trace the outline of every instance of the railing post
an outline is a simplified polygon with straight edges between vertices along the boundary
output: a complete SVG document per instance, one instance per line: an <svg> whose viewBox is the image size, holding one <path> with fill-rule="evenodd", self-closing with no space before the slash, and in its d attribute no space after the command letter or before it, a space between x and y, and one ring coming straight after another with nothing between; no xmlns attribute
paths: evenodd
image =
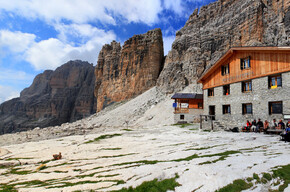
<svg viewBox="0 0 290 192"><path fill-rule="evenodd" d="M213 130L213 116L211 116L210 120L211 118L211 122L212 132Z"/></svg>
<svg viewBox="0 0 290 192"><path fill-rule="evenodd" d="M200 115L200 129L202 129L202 115Z"/></svg>

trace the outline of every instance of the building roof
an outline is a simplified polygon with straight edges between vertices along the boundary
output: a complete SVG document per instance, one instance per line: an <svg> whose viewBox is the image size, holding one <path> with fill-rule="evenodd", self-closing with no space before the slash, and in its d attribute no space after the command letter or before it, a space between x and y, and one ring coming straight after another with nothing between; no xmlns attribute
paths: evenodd
<svg viewBox="0 0 290 192"><path fill-rule="evenodd" d="M203 94L189 93L176 93L170 98L173 99L203 99Z"/></svg>
<svg viewBox="0 0 290 192"><path fill-rule="evenodd" d="M290 47L284 46L286 47L233 47L228 50L213 66L206 70L203 74L198 80L197 82L200 83L214 71L223 64L223 62L232 56L235 51L290 51Z"/></svg>

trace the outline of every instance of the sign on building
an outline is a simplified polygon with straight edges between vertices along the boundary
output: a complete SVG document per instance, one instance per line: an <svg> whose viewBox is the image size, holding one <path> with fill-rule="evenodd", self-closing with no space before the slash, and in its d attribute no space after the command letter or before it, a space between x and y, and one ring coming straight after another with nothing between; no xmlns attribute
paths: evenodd
<svg viewBox="0 0 290 192"><path fill-rule="evenodd" d="M181 103L181 108L188 108L188 103Z"/></svg>

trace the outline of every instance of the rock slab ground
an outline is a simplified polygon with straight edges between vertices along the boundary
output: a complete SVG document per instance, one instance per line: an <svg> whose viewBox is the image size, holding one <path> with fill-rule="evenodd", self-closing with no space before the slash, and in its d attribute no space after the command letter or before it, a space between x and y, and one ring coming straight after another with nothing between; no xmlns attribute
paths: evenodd
<svg viewBox="0 0 290 192"><path fill-rule="evenodd" d="M1 167L0 172L0 186L4 184L13 185L20 191L64 191L86 191L90 190L103 191L111 191L131 186L136 187L145 181L149 181L156 178L160 180L174 177L176 173L180 177L176 180L181 186L174 188L177 192L204 191L214 191L238 179L246 179L255 173L261 176L263 172L268 173L276 166L290 164L289 156L290 152L289 144L279 141L280 137L255 133L204 132L198 129L198 125L192 125L184 128L177 126L153 126L140 128L132 127L128 129L120 128L113 131L101 131L96 134L63 137L63 138L3 146L1 150L5 149L11 153L1 155L0 162ZM271 189L277 189L279 185L275 187L272 180L265 184L256 184L249 191L267 191ZM52 161L52 155L61 152L63 156L62 160ZM285 191L290 190L289 186Z"/></svg>

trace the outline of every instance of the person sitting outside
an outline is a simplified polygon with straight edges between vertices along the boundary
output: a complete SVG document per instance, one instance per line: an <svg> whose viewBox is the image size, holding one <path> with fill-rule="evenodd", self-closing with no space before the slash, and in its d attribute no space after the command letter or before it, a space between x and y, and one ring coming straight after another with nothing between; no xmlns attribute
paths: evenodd
<svg viewBox="0 0 290 192"><path fill-rule="evenodd" d="M260 120L262 119L258 119L257 125L256 132L261 132L262 129L263 131L263 122Z"/></svg>
<svg viewBox="0 0 290 192"><path fill-rule="evenodd" d="M290 127L290 118L286 124L286 128Z"/></svg>
<svg viewBox="0 0 290 192"><path fill-rule="evenodd" d="M247 131L250 132L252 124L247 120L247 125L246 123L247 129Z"/></svg>
<svg viewBox="0 0 290 192"><path fill-rule="evenodd" d="M278 123L277 125L276 119L273 119L272 123L271 121L271 127L270 125L271 129L277 129L278 127Z"/></svg>
<svg viewBox="0 0 290 192"><path fill-rule="evenodd" d="M264 125L264 129L263 129L265 133L269 128L269 122L266 120L265 120Z"/></svg>
<svg viewBox="0 0 290 192"><path fill-rule="evenodd" d="M290 141L290 126L289 119L287 125L288 125L285 130L284 133L281 134L282 140L286 142L286 141Z"/></svg>
<svg viewBox="0 0 290 192"><path fill-rule="evenodd" d="M253 133L256 129L257 123L255 119L252 121L252 128L251 126Z"/></svg>
<svg viewBox="0 0 290 192"><path fill-rule="evenodd" d="M285 125L283 121L281 119L278 124L279 129L283 129L281 130L285 129Z"/></svg>
<svg viewBox="0 0 290 192"><path fill-rule="evenodd" d="M252 125L249 121L248 119L245 127L244 125L242 128L242 132L243 131L249 132L251 128Z"/></svg>

